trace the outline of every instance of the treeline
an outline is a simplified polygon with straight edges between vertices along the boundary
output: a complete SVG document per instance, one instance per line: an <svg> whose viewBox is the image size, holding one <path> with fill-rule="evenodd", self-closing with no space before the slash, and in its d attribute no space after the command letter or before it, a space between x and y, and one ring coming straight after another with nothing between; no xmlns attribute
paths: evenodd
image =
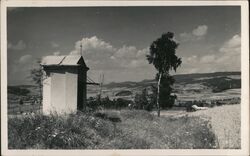
<svg viewBox="0 0 250 156"><path fill-rule="evenodd" d="M25 96L30 93L30 90L29 90L25 88L21 88L18 86L9 86L7 87L8 91L8 94L14 94L20 96Z"/></svg>
<svg viewBox="0 0 250 156"><path fill-rule="evenodd" d="M87 101L87 107L90 109L94 110L103 108L108 109L120 109L128 107L129 104L133 103L133 101L120 98L114 99L113 100L108 97L108 96L104 98L99 99L101 98L98 95L96 98L92 97L88 98Z"/></svg>
<svg viewBox="0 0 250 156"><path fill-rule="evenodd" d="M134 109L138 109L151 111L154 107L156 99L155 99L153 95L148 93L147 89L142 89L144 90L140 93L138 93L136 94L134 99L132 100L123 99L123 98L110 99L108 96L100 99L100 96L94 97L96 98L92 97L88 98L87 103L87 107L93 110L105 108L103 109L121 109L125 108Z"/></svg>
<svg viewBox="0 0 250 156"><path fill-rule="evenodd" d="M104 98L99 99L101 98L99 96L95 97L96 98L92 97L88 98L87 103L87 107L94 110L101 108L110 109L120 109L125 108L143 110L152 111L156 106L157 89L155 86L151 86L151 89L145 88L140 92L136 93L133 100L129 100L121 98L113 99L113 100L108 97L108 96ZM162 87L162 91L160 94L160 105L162 109L166 109L171 108L174 104L174 103L176 96L167 97L165 96L164 98L164 94L169 91L169 88L165 89L165 91Z"/></svg>

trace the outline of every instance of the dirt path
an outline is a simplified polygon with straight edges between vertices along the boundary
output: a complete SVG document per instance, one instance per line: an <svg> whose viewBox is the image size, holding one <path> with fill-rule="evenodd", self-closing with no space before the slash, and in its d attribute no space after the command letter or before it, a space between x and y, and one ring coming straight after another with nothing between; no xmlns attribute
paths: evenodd
<svg viewBox="0 0 250 156"><path fill-rule="evenodd" d="M176 111L161 111L161 115L166 116L176 117L180 117L185 115L192 116L198 116L202 117L207 118L211 121L212 128L217 136L220 147L220 148L225 149L229 148L232 149L236 149L240 148L240 141L241 143L240 136L241 136L240 131L241 123L240 116L241 118L240 111L240 104L236 104L234 105L227 105L206 109L208 110L202 110L194 112Z"/></svg>

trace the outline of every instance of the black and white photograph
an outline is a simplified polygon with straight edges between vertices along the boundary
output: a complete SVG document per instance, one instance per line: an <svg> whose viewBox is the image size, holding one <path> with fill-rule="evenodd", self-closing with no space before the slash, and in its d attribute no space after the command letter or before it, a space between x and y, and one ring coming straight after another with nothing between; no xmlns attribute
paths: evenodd
<svg viewBox="0 0 250 156"><path fill-rule="evenodd" d="M6 1L2 6L1 30L5 31L1 36L1 102L2 144L5 148L5 155L18 155L31 150L33 155L46 155L34 151L46 150L69 151L76 150L81 154L85 151L103 151L110 155L127 155L123 151L131 152L136 155L136 151L140 150L147 155L153 155L155 149L161 156L172 150L172 155L179 150L184 155L191 151L203 150L214 151L210 153L199 153L206 154L230 155L231 150L236 155L248 155L249 113L249 78L248 15L248 2L240 1L228 3L184 3L159 3L147 2L136 3L112 2L106 3L98 2L67 5L54 3L46 5L39 3L10 3Z"/></svg>

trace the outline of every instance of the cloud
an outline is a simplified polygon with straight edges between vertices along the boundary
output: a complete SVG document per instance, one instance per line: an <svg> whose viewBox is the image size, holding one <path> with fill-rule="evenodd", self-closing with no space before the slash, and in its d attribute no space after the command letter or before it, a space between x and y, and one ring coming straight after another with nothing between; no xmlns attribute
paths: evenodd
<svg viewBox="0 0 250 156"><path fill-rule="evenodd" d="M185 33L180 33L180 36L179 34L181 41L185 41L194 40L194 35L193 37L191 33L189 33L183 32Z"/></svg>
<svg viewBox="0 0 250 156"><path fill-rule="evenodd" d="M199 25L197 28L192 31L192 34L195 36L202 36L206 35L208 27L209 26L203 25Z"/></svg>
<svg viewBox="0 0 250 156"><path fill-rule="evenodd" d="M226 41L220 49L219 51L226 54L231 53L237 54L240 53L241 45L241 39L240 35L237 34L233 36L230 40Z"/></svg>
<svg viewBox="0 0 250 156"><path fill-rule="evenodd" d="M82 38L82 40L76 42L75 45L75 49L70 52L71 55L80 55L81 53L81 44L82 46L82 50L83 56L89 59L90 60L95 60L106 59L113 55L116 49L109 43L104 41L103 40L98 38L95 36L88 38Z"/></svg>
<svg viewBox="0 0 250 156"><path fill-rule="evenodd" d="M8 43L8 44L7 48L13 50L22 50L26 48L26 44L25 43L23 40L20 40L15 44L10 43L12 42Z"/></svg>
<svg viewBox="0 0 250 156"><path fill-rule="evenodd" d="M193 32L184 32L179 34L180 38L180 40L184 42L189 41L195 41L203 39L207 33L208 27L207 25L200 25L198 26L191 31Z"/></svg>
<svg viewBox="0 0 250 156"><path fill-rule="evenodd" d="M120 65L120 67L125 68L146 68L151 65L149 65L146 59L146 54L150 53L149 52L149 48L146 48L138 50L136 47L132 46L123 46L122 48L118 49L118 51L113 55L115 59Z"/></svg>
<svg viewBox="0 0 250 156"><path fill-rule="evenodd" d="M85 59L85 61L88 65L89 66L97 70L104 70L111 69L115 70L136 67L141 67L145 65L146 64L148 64L145 56L148 52L148 48L138 50L135 46L128 46L124 45L121 47L115 48L117 47L115 47L109 43L95 36L88 38L83 38L75 43L75 49L70 52L71 55L79 55L81 50L81 44L82 46L82 52Z"/></svg>
<svg viewBox="0 0 250 156"><path fill-rule="evenodd" d="M136 56L137 52L137 51L136 47L132 46L126 46L124 45L123 47L117 50L113 56L116 58L131 59L132 59Z"/></svg>
<svg viewBox="0 0 250 156"><path fill-rule="evenodd" d="M237 34L232 37L232 38L225 42L219 50L220 52L221 57L220 57L215 61L218 63L222 63L226 66L240 70L241 60L241 36Z"/></svg>
<svg viewBox="0 0 250 156"><path fill-rule="evenodd" d="M59 51L55 51L57 52L53 52L53 55L57 56L60 55L61 52Z"/></svg>
<svg viewBox="0 0 250 156"><path fill-rule="evenodd" d="M189 57L183 57L182 60L183 61L182 66L178 72L179 73L201 73L208 72L229 71L240 71L241 67L241 38L239 34L236 34L231 38L224 42L224 44L220 47L219 47L217 51L210 54L205 55L201 56L194 55Z"/></svg>
<svg viewBox="0 0 250 156"><path fill-rule="evenodd" d="M31 60L32 62L32 56L30 55L24 55L20 57L18 62L21 64L30 63Z"/></svg>
<svg viewBox="0 0 250 156"><path fill-rule="evenodd" d="M50 41L51 46L53 47L51 48L58 48L59 46L60 45L55 42L53 40L51 43Z"/></svg>
<svg viewBox="0 0 250 156"><path fill-rule="evenodd" d="M85 37L75 43L75 48L70 53L70 55L79 55L81 50L81 44L82 46L82 50L83 56L87 65L91 69L90 75L97 75L95 74L91 74L94 70L99 73L101 72L110 73L112 70L114 73L107 76L111 80L113 80L115 73L121 76L120 73L127 73L125 72L134 73L127 78L130 79L137 77L138 73L135 71L140 69L141 72L145 73L149 71L149 68L152 72L152 65L149 65L145 55L149 53L149 47L142 49L138 49L134 46L123 45L120 47L114 47L112 44L101 39L96 36L92 37L86 38Z"/></svg>
<svg viewBox="0 0 250 156"><path fill-rule="evenodd" d="M215 55L204 55L206 56L202 56L200 60L201 63L213 63L213 60L214 62L216 58Z"/></svg>

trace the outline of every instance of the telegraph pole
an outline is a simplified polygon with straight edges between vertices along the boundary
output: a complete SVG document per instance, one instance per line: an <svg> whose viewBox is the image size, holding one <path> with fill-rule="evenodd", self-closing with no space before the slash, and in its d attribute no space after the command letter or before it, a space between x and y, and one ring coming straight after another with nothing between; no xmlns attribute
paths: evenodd
<svg viewBox="0 0 250 156"><path fill-rule="evenodd" d="M101 105L102 89L102 88L104 80L104 76L103 72L100 76L100 84L99 82L100 86L100 91L99 95L100 101L99 100L100 104Z"/></svg>

